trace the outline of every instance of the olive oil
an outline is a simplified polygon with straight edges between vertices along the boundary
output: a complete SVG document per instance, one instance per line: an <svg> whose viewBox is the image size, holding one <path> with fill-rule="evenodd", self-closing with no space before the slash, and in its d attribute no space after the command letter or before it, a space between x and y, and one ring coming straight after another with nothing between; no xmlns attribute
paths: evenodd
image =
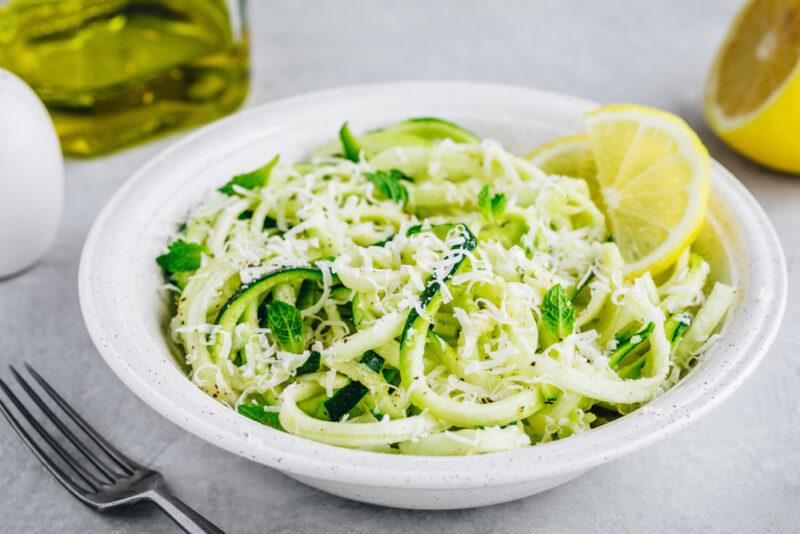
<svg viewBox="0 0 800 534"><path fill-rule="evenodd" d="M248 85L247 35L243 23L243 0L11 0L0 12L0 66L14 72L28 82L42 99L50 112L65 153L86 156L102 153L142 140L153 135L213 120L236 109L245 98Z"/></svg>

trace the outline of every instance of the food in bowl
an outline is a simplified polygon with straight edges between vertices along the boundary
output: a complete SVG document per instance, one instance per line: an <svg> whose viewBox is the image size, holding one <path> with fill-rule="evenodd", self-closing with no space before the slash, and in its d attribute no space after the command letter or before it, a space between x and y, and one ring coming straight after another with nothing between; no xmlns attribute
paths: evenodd
<svg viewBox="0 0 800 534"><path fill-rule="evenodd" d="M565 438L626 414L673 386L718 336L715 332L733 299L734 288L710 279L709 264L690 247L703 221L709 186L709 156L690 128L673 115L636 106L607 106L587 115L587 136L551 142L525 159L448 121L431 118L411 119L356 137L345 123L336 142L318 148L307 161L287 165L276 156L259 169L235 176L195 207L165 253L157 258L178 295L170 327L192 381L206 393L250 418L283 431L333 445L402 454L453 455L495 452Z"/></svg>

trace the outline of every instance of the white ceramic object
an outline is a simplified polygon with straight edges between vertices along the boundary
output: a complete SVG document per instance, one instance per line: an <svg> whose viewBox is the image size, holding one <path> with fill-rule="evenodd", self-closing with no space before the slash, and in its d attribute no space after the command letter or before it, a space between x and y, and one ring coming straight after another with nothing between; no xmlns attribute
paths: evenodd
<svg viewBox="0 0 800 534"><path fill-rule="evenodd" d="M723 338L682 382L645 407L603 427L561 441L503 453L469 457L428 457L394 456L337 448L279 432L244 418L208 397L191 383L174 362L167 336L168 296L157 288L164 282L154 260L191 206L234 174L257 167L279 152L286 162L300 159L313 147L331 139L346 119L356 132L413 116L437 116L454 121L521 153L551 138L582 130L581 113L595 106L584 100L518 87L456 82L409 82L345 88L288 99L258 107L204 128L155 157L123 186L97 219L85 245L80 270L80 299L86 323L99 352L122 381L157 411L186 430L232 452L277 469L309 485L351 499L397 507L431 509L466 508L508 501L544 491L575 477L593 467L653 443L703 415L735 391L762 360L781 323L787 292L786 268L780 244L767 217L746 189L718 163L712 164L713 184L709 221L697 245L712 257L715 275L737 286L739 296L723 328Z"/></svg>
<svg viewBox="0 0 800 534"><path fill-rule="evenodd" d="M0 252L0 278L22 271L37 262L51 246L56 236L61 219L64 195L64 167L58 139L52 122L44 106L33 91L21 79L0 68Z"/></svg>

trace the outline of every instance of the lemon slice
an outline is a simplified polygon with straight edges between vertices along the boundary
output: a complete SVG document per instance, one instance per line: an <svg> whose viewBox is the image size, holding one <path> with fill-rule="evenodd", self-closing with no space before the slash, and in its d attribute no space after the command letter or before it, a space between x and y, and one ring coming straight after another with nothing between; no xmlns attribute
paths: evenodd
<svg viewBox="0 0 800 534"><path fill-rule="evenodd" d="M594 177L595 167L588 134L581 134L556 139L537 148L525 157L546 173L588 179Z"/></svg>
<svg viewBox="0 0 800 534"><path fill-rule="evenodd" d="M740 152L760 163L781 170L800 173L800 135L797 130L800 119L800 0L751 0L743 8L735 20L719 52L706 87L706 115L714 131L727 143Z"/></svg>
<svg viewBox="0 0 800 534"><path fill-rule="evenodd" d="M585 114L589 138L597 169L596 179L612 235L625 261L625 274L634 275L648 270L655 274L667 268L696 237L703 223L710 186L710 160L707 150L692 129L681 119L669 113L635 105L609 105Z"/></svg>

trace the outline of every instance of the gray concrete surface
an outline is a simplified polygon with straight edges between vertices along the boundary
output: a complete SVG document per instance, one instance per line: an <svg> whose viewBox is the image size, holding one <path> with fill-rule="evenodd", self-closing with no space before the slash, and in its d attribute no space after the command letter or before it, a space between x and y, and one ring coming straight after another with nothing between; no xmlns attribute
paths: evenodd
<svg viewBox="0 0 800 534"><path fill-rule="evenodd" d="M403 79L462 79L514 83L574 94L603 102L628 101L663 107L683 115L700 133L713 155L732 170L762 203L778 229L789 262L791 293L786 320L771 354L747 384L720 408L685 430L652 447L596 469L573 482L536 497L489 508L447 512L418 512L380 508L347 501L310 489L274 471L229 454L169 424L129 392L101 361L85 332L78 305L76 277L81 246L96 213L132 171L178 136L95 160L68 162L66 213L58 242L41 265L15 279L0 281L0 364L29 361L51 379L87 418L134 457L163 471L174 491L229 532L409 533L414 532L502 533L629 532L797 532L800 527L800 289L800 179L767 172L740 158L715 139L701 118L702 87L711 58L740 0L495 1L316 1L284 2L255 0L250 4L254 73L248 106L307 91L348 84ZM101 516L84 507L58 486L2 420L0 427L0 528L3 533L86 532L177 532L177 528L153 508L143 507L118 515Z"/></svg>

